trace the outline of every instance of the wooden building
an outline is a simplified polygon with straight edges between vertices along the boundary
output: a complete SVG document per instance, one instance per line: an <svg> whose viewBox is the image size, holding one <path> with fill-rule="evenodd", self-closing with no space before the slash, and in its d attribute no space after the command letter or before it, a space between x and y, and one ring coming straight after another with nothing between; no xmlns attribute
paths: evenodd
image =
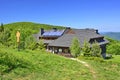
<svg viewBox="0 0 120 80"><path fill-rule="evenodd" d="M63 54L70 54L70 48L73 38L76 37L78 38L81 46L83 46L84 41L86 41L90 43L91 44L96 41L98 42L101 48L102 52L101 54L104 55L106 54L106 44L109 42L103 38L105 37L101 35L98 33L98 30L92 29L75 29L67 28L62 30L58 30L55 28L54 28L51 30L45 30L42 28L39 33L34 35L38 42L41 38L43 40L45 45L46 45L46 49L49 51L54 52L52 53Z"/></svg>

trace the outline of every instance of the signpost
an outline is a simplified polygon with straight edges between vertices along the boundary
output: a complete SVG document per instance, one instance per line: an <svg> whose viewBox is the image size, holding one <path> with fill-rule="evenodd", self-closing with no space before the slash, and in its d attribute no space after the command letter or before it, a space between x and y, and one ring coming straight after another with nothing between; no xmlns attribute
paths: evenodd
<svg viewBox="0 0 120 80"><path fill-rule="evenodd" d="M20 44L20 34L19 29L16 33L17 42L18 46L18 52L20 50L20 46L19 48Z"/></svg>

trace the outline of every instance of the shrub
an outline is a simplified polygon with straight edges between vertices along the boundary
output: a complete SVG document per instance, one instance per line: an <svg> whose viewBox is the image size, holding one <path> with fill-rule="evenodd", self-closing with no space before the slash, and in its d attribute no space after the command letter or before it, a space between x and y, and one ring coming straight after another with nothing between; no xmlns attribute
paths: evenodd
<svg viewBox="0 0 120 80"><path fill-rule="evenodd" d="M82 48L82 52L84 55L85 56L90 56L91 55L90 52L90 44L89 43L85 41L83 47Z"/></svg>
<svg viewBox="0 0 120 80"><path fill-rule="evenodd" d="M9 30L7 29L4 30L4 31L0 33L0 41L3 45L8 46L10 46L9 41L10 43L10 37L11 35Z"/></svg>
<svg viewBox="0 0 120 80"><path fill-rule="evenodd" d="M112 44L107 46L107 52L111 54L120 55L120 43L114 43Z"/></svg>
<svg viewBox="0 0 120 80"><path fill-rule="evenodd" d="M4 27L3 23L1 23L0 30L0 32L3 32L4 31Z"/></svg>
<svg viewBox="0 0 120 80"><path fill-rule="evenodd" d="M24 68L30 68L31 62L29 61L30 60L18 54L5 52L4 51L0 51L0 68L1 70L0 71L5 72L9 72L15 68L19 67Z"/></svg>
<svg viewBox="0 0 120 80"><path fill-rule="evenodd" d="M37 48L36 41L33 36L28 36L25 40L25 45L27 49L29 49L33 50Z"/></svg>
<svg viewBox="0 0 120 80"><path fill-rule="evenodd" d="M119 41L109 38L106 39L109 40L109 44L107 46L107 53L116 55L120 55L120 41Z"/></svg>
<svg viewBox="0 0 120 80"><path fill-rule="evenodd" d="M38 44L36 45L38 45L38 49L43 50L45 50L45 46L43 40L40 40Z"/></svg>
<svg viewBox="0 0 120 80"><path fill-rule="evenodd" d="M91 53L92 55L96 57L100 57L101 55L101 49L98 43L96 42L92 44Z"/></svg>
<svg viewBox="0 0 120 80"><path fill-rule="evenodd" d="M103 58L91 56L90 57L84 56L80 56L77 58L87 60L91 60L99 62L103 63L101 62L105 62Z"/></svg>
<svg viewBox="0 0 120 80"><path fill-rule="evenodd" d="M70 49L72 56L76 57L80 55L80 44L78 39L77 38L73 38L72 43Z"/></svg>

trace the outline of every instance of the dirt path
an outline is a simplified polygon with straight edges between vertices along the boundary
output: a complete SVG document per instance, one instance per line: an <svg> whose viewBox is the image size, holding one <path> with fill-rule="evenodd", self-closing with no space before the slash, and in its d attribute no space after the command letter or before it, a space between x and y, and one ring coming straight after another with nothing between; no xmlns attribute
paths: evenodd
<svg viewBox="0 0 120 80"><path fill-rule="evenodd" d="M71 58L69 59L74 60L80 63L81 63L89 69L92 74L92 75L94 79L95 80L97 80L97 76L95 70L86 62L80 60L76 58Z"/></svg>

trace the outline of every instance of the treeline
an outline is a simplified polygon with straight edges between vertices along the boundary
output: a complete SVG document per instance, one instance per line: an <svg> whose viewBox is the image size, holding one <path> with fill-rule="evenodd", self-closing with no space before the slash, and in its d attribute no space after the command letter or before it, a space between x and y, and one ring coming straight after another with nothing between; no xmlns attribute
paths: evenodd
<svg viewBox="0 0 120 80"><path fill-rule="evenodd" d="M109 42L109 44L107 46L107 53L114 55L120 55L120 41L116 40L106 37L106 38Z"/></svg>
<svg viewBox="0 0 120 80"><path fill-rule="evenodd" d="M70 48L71 53L73 55L73 57L78 57L78 56L83 55L83 56L90 56L90 57L92 56L92 57L101 57L101 49L99 45L96 41L92 45L89 42L86 41L84 41L84 44L82 45L81 44L77 38L73 38L72 44ZM103 56L104 58L106 58ZM81 46L82 46L82 47Z"/></svg>
<svg viewBox="0 0 120 80"><path fill-rule="evenodd" d="M5 24L5 25L2 23L1 22L0 29L0 44L1 46L5 46L13 48L17 48L16 36L16 32L19 30L21 35L20 38L20 49L26 49L26 48L30 49L34 49L36 46L35 42L36 44L36 42L32 35L39 32L40 28L49 29L53 28L57 28L61 29L65 27L57 26L43 24L39 24L30 22L15 22L17 23Z"/></svg>

